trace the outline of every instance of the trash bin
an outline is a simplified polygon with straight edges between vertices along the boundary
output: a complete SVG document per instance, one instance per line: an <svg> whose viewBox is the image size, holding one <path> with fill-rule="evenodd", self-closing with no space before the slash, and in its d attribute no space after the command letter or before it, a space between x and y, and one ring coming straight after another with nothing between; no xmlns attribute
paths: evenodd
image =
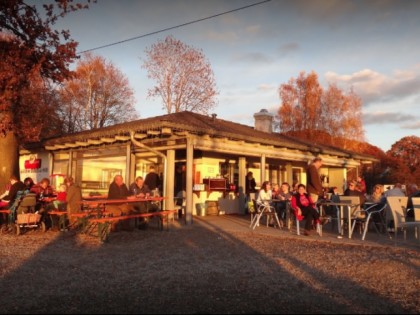
<svg viewBox="0 0 420 315"><path fill-rule="evenodd" d="M204 203L197 203L196 206L196 212L197 216L205 216L206 214L206 207Z"/></svg>

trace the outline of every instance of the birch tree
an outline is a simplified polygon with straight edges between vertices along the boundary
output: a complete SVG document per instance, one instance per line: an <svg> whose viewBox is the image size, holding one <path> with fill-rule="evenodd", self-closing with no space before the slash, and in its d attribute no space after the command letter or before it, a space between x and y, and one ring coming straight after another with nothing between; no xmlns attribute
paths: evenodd
<svg viewBox="0 0 420 315"><path fill-rule="evenodd" d="M163 105L162 107L168 114L183 111L189 111L206 114L216 106L216 85L214 75L210 64L206 59L202 51L189 46L169 35L162 41L157 42L145 50L147 58L141 66L148 71L148 77L156 82L155 86L148 90L148 97L152 98L157 97L161 98Z"/></svg>

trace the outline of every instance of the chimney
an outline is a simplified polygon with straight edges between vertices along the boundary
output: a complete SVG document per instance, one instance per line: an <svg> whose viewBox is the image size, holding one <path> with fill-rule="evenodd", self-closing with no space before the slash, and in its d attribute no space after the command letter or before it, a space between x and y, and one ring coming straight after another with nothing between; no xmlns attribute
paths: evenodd
<svg viewBox="0 0 420 315"><path fill-rule="evenodd" d="M213 121L215 121L217 116L217 114L213 113L211 115Z"/></svg>
<svg viewBox="0 0 420 315"><path fill-rule="evenodd" d="M272 133L273 116L274 115L270 113L265 109L261 109L260 112L254 114L255 124L254 129L260 131L266 132L268 133Z"/></svg>

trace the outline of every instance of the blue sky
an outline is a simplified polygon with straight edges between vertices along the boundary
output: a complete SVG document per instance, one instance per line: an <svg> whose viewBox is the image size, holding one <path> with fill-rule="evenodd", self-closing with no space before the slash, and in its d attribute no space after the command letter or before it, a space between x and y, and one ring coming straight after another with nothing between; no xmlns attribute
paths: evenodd
<svg viewBox="0 0 420 315"><path fill-rule="evenodd" d="M403 0L399 1L303 0L285 1L273 0L252 7L190 25L93 51L97 55L101 55L118 67L127 77L135 93L136 107L141 119L165 114L160 99L147 99L147 90L155 84L148 79L146 70L141 68L145 55L146 48L170 35L190 46L201 49L213 68L219 92L217 106L214 111L220 118L252 126L254 121L253 114L264 108L274 113L280 105L278 87L303 71L307 73L314 71L318 74L321 85L326 88L329 81L335 83L346 92L351 85L363 101L363 117L366 139L370 143L386 151L397 141L403 137L413 135L420 136L420 0ZM88 9L68 15L57 24L58 28L69 29L73 39L79 42L78 51L83 51L150 33L260 2L256 0L203 1L197 0L118 0L99 0Z"/></svg>

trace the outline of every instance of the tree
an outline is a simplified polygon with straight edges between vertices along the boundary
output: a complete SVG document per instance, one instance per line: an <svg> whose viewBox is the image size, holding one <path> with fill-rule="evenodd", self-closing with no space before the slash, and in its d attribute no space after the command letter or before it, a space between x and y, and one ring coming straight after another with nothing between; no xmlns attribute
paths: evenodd
<svg viewBox="0 0 420 315"><path fill-rule="evenodd" d="M186 110L206 114L215 107L216 103L215 97L218 93L216 90L214 75L210 65L201 50L195 49L168 35L165 40L152 45L150 49L145 50L148 58L141 67L148 71L148 77L156 81L157 85L153 88L148 90L148 97L152 97L161 96L163 103L163 108L168 114Z"/></svg>
<svg viewBox="0 0 420 315"><path fill-rule="evenodd" d="M63 122L65 132L74 132L99 128L139 118L133 105L134 101L133 91L129 86L128 80L111 62L107 62L103 57L86 54L83 59L79 62L75 71L75 75L70 79L65 81L60 90L60 116Z"/></svg>
<svg viewBox="0 0 420 315"><path fill-rule="evenodd" d="M69 65L76 57L76 51L77 43L71 39L68 30L59 31L51 29L56 21L70 12L88 7L80 3L74 4L68 0L56 0L55 4L43 5L44 13L41 17L35 5L28 5L22 0L0 1L0 118L1 123L0 130L0 149L2 153L0 157L0 188L4 186L11 174L19 174L18 154L19 145L21 140L16 132L18 123L22 118L19 113L25 113L23 106L27 105L22 100L23 95L22 91L27 91L33 78L40 78L54 82L59 82L70 75Z"/></svg>
<svg viewBox="0 0 420 315"><path fill-rule="evenodd" d="M414 136L408 136L402 138L393 144L390 150L386 154L389 159L388 166L392 180L395 182L406 183L404 184L413 183L420 183L420 137Z"/></svg>
<svg viewBox="0 0 420 315"><path fill-rule="evenodd" d="M282 84L279 89L279 93L282 103L279 109L278 114L280 122L280 128L282 133L304 138L308 140L338 146L342 148L349 148L350 144L346 140L355 140L362 141L364 137L361 116L361 99L351 90L346 96L335 84L330 84L325 92L319 83L317 74L314 71L307 75L302 71L297 78L291 78L287 84ZM339 143L333 142L333 134L335 139L341 139Z"/></svg>

